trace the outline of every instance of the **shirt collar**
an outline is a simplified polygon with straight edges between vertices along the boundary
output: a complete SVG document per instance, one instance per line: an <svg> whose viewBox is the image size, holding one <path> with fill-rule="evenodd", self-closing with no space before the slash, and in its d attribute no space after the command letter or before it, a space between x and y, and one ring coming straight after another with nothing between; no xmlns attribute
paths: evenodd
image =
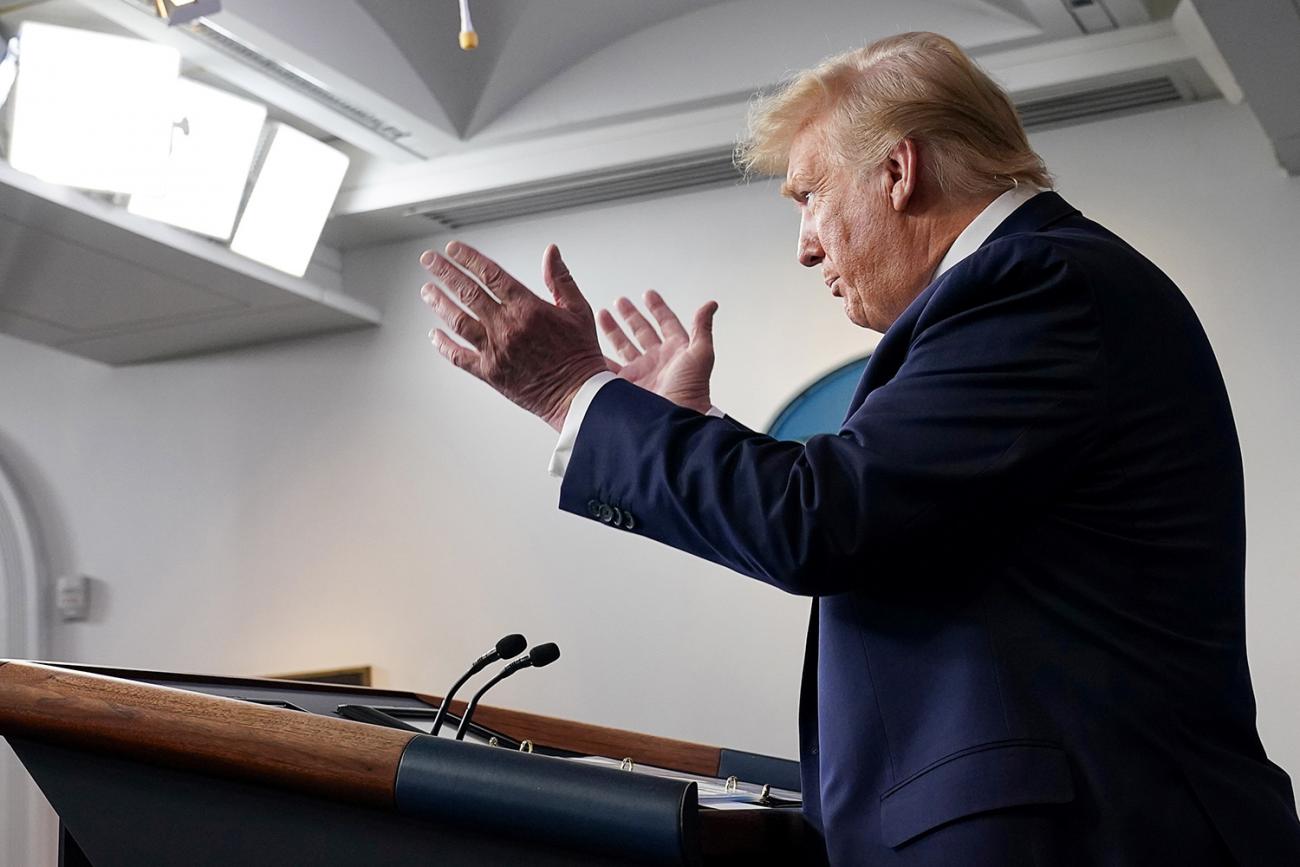
<svg viewBox="0 0 1300 867"><path fill-rule="evenodd" d="M958 236L942 259L932 278L931 282L978 249L1000 224L1021 206L1043 190L1028 184L1020 184L998 196L968 224Z"/></svg>

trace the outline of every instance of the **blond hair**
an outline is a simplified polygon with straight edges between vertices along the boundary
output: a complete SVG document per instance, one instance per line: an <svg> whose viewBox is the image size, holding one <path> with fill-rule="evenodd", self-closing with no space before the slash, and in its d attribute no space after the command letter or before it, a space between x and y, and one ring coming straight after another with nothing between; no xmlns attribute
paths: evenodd
<svg viewBox="0 0 1300 867"><path fill-rule="evenodd" d="M997 192L1025 183L1048 189L1053 183L1043 161L1030 146L1016 110L1008 95L951 40L935 33L915 32L884 38L865 47L830 58L788 80L773 93L759 96L750 107L748 135L736 149L737 164L749 173L785 175L793 139L810 124L825 119L829 156L870 170L884 163L895 145L907 137L914 140L922 154L922 168L946 196L965 197Z"/></svg>

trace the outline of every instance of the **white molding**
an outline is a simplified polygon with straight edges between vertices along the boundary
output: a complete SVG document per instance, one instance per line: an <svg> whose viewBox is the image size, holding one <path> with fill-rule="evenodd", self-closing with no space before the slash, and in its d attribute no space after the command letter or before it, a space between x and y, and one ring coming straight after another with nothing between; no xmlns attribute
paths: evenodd
<svg viewBox="0 0 1300 867"><path fill-rule="evenodd" d="M1196 8L1190 0L1181 0L1173 15L1172 23L1177 33L1196 55L1204 68L1229 103L1239 105L1244 99L1244 94L1233 73Z"/></svg>
<svg viewBox="0 0 1300 867"><path fill-rule="evenodd" d="M5 615L0 624L0 647L5 657L22 658L35 658L42 655L43 634L41 614L42 569L35 537L17 488L5 466L0 462L0 588L5 604Z"/></svg>
<svg viewBox="0 0 1300 867"><path fill-rule="evenodd" d="M737 95L736 99L663 115L621 120L602 125L482 147L438 157L419 164L394 165L375 162L360 167L346 183L335 205L334 217L345 224L363 217L398 217L418 209L421 204L451 197L527 184L673 156L726 148L744 131L748 95ZM1168 20L1111 31L987 53L976 52L979 63L1014 96L1059 92L1084 83L1133 75L1198 60Z"/></svg>
<svg viewBox="0 0 1300 867"><path fill-rule="evenodd" d="M38 540L17 486L4 464L0 461L0 604L0 658L42 659L45 655L44 604L44 570ZM5 864L34 866L48 861L48 849L52 838L47 817L31 784L25 780L20 765L8 755L0 759L0 795L5 805L0 812L0 856Z"/></svg>

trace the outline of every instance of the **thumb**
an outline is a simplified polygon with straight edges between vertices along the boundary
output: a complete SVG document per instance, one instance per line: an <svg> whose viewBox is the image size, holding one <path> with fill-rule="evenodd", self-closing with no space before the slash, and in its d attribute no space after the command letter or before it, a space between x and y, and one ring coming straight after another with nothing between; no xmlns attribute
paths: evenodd
<svg viewBox="0 0 1300 867"><path fill-rule="evenodd" d="M693 321L691 337L691 344L702 343L711 347L713 335L713 321L719 305L716 301L710 301L697 310Z"/></svg>
<svg viewBox="0 0 1300 867"><path fill-rule="evenodd" d="M588 305L564 262L556 245L552 244L547 247L544 255L543 272L544 281L551 292L557 306L573 309L580 309Z"/></svg>

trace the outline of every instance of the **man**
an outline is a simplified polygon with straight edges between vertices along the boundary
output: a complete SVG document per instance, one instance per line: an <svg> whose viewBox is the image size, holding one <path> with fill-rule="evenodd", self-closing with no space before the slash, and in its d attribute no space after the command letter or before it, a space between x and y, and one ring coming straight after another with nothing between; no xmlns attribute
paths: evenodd
<svg viewBox="0 0 1300 867"><path fill-rule="evenodd" d="M433 337L440 352L562 432L552 470L563 475L560 508L655 539L813 600L800 713L804 810L834 865L1300 865L1300 832L1289 778L1266 758L1256 732L1244 637L1244 515L1240 453L1224 386L1204 333L1182 294L1153 264L1057 196L1007 97L949 39L922 33L894 37L823 63L756 105L742 159L751 169L787 175L784 190L801 211L798 259L821 274L853 323L884 332L837 435L779 443L710 410L712 303L699 310L690 336L656 295L649 300L663 337L626 301L619 306L644 352L603 311L599 321L627 365L602 357L592 313L553 245L546 252L542 275L556 302L547 305L481 254L459 243L421 257L435 279L423 295L468 348L440 330Z"/></svg>

